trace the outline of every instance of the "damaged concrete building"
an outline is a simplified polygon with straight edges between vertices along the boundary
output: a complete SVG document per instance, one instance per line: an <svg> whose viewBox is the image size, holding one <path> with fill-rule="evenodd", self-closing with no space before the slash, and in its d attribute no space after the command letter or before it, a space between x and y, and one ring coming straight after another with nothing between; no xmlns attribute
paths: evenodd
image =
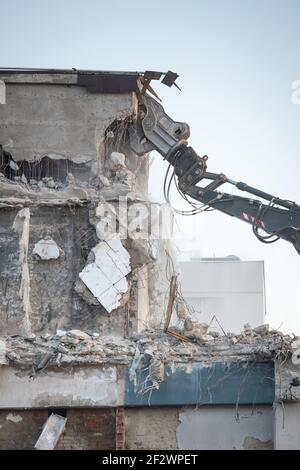
<svg viewBox="0 0 300 470"><path fill-rule="evenodd" d="M178 275L170 241L165 237L149 235L149 230L161 217L161 207L147 199L148 154L137 156L128 145L130 125L137 119L139 95L150 90L150 79L165 74L63 70L0 69L0 83L5 87L6 103L0 106L0 449L243 449L300 448L300 402L299 340L269 329L266 325L252 329L248 324L240 334L226 332L220 336L207 325L193 321L178 287ZM171 316L176 316L178 322L170 328Z"/></svg>

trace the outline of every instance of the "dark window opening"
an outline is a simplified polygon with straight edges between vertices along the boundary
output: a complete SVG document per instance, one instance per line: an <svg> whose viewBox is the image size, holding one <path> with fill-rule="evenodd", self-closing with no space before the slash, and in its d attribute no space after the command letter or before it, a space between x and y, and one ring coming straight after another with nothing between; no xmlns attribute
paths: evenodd
<svg viewBox="0 0 300 470"><path fill-rule="evenodd" d="M63 417L67 417L67 409L65 408L49 408L48 411L48 417L52 416L51 415L51 414L55 414L59 415Z"/></svg>
<svg viewBox="0 0 300 470"><path fill-rule="evenodd" d="M1 144L0 147L0 173L2 173L6 178L11 179L12 179L14 175L14 171L13 168L17 168L15 163L10 153L3 150L3 148Z"/></svg>
<svg viewBox="0 0 300 470"><path fill-rule="evenodd" d="M27 161L25 160L16 162L10 153L4 150L0 144L0 172L7 178L12 180L16 177L20 177L25 176L27 181L30 182L30 180L40 181L44 178L52 178L55 182L65 183L67 182L68 174L70 173L77 179L88 181L90 176L90 167L84 163L75 163L71 160L67 159L52 159L47 156L33 161Z"/></svg>

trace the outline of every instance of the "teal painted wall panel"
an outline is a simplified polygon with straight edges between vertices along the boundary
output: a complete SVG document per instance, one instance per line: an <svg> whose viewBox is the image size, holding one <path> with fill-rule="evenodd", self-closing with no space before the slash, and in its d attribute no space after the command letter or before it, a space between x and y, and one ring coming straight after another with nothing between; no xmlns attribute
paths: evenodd
<svg viewBox="0 0 300 470"><path fill-rule="evenodd" d="M137 372L137 387L129 378L129 370L125 370L125 406L173 406L196 405L237 405L272 404L274 400L275 387L273 362L245 362L241 363L212 363L207 367L200 363L194 363L190 372L183 366L179 367L172 373L170 365L165 368L165 377L158 390L141 394L141 387L148 374L148 369Z"/></svg>

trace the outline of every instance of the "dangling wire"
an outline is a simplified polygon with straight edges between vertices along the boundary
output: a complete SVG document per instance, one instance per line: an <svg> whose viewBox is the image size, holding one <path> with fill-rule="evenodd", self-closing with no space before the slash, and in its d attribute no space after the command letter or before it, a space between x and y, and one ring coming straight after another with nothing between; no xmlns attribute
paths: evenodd
<svg viewBox="0 0 300 470"><path fill-rule="evenodd" d="M176 156L174 160L168 167L165 175L163 188L165 200L172 208L174 212L184 216L193 216L206 211L211 211L216 210L208 205L212 204L220 198L218 196L214 198L208 203L203 203L192 201L183 193L178 184L178 181L174 169L170 177L169 174L171 166L175 166L177 158ZM173 207L170 201L170 192L173 181L177 190L177 191L184 201L188 203L192 208L191 210L180 210Z"/></svg>
<svg viewBox="0 0 300 470"><path fill-rule="evenodd" d="M266 213L269 208L274 206L274 199L272 199L267 206L265 206L260 202L258 210L252 225L252 229L254 234L258 240L262 242L262 243L269 244L273 243L279 240L280 237L276 235L272 234L271 234L264 236L260 235L258 231L260 227L259 226L259 222L261 222Z"/></svg>
<svg viewBox="0 0 300 470"><path fill-rule="evenodd" d="M171 176L169 176L171 166L174 165L175 167L176 156L174 162L170 163L168 167L165 175L163 189L166 202L171 206L175 213L186 216L195 215L205 210L207 206L203 204L199 203L192 202L188 199L186 195L184 195L180 189L176 178L175 171L172 172ZM177 190L180 195L192 208L191 210L180 210L173 207L170 201L170 192L173 182L174 182Z"/></svg>

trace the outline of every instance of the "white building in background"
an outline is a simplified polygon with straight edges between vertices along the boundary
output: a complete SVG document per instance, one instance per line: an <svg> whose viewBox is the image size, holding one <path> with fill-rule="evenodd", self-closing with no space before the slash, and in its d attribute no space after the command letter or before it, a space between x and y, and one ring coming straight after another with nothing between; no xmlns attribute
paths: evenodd
<svg viewBox="0 0 300 470"><path fill-rule="evenodd" d="M214 315L226 332L241 332L245 323L249 323L253 328L265 322L266 309L264 263L263 261L241 261L237 256L229 256L225 258L193 258L189 261L180 262L181 270L180 282L183 296L191 308L192 317L197 321L210 323ZM215 319L211 325L213 330L222 331Z"/></svg>

